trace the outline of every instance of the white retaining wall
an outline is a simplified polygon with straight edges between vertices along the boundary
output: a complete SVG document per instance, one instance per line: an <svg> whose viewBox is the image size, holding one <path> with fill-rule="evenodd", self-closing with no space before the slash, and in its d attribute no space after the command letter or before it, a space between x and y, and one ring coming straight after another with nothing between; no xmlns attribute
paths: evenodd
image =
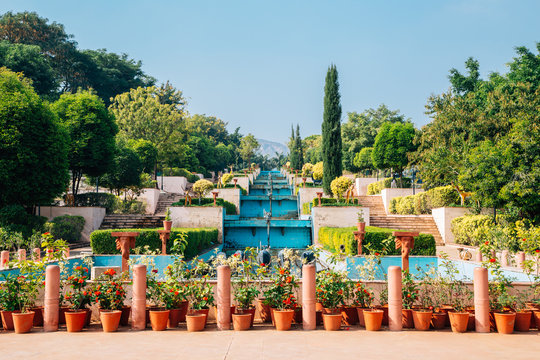
<svg viewBox="0 0 540 360"><path fill-rule="evenodd" d="M138 198L139 200L143 200L146 204L146 214L154 214L156 210L159 200L160 190L152 188L144 188Z"/></svg>
<svg viewBox="0 0 540 360"><path fill-rule="evenodd" d="M187 178L179 176L163 176L163 188L164 192L177 193L181 195L184 195L187 184ZM158 176L157 180L158 184L158 188L161 190L162 177Z"/></svg>
<svg viewBox="0 0 540 360"><path fill-rule="evenodd" d="M81 236L81 240L89 241L90 233L99 228L106 214L105 208L97 207L70 207L48 206L41 206L39 210L40 215L45 217L49 220L62 215L81 216L85 218L85 224ZM37 208L36 213L37 215Z"/></svg>
<svg viewBox="0 0 540 360"><path fill-rule="evenodd" d="M381 191L382 198L386 214L390 214L389 209L390 202L392 198L404 196L413 195L413 189L411 188L386 188ZM420 193L425 191L422 189L415 189L415 194L416 194Z"/></svg>
<svg viewBox="0 0 540 360"><path fill-rule="evenodd" d="M237 210L237 214L239 214L240 208L240 196L241 194L240 189L228 188L224 188L222 189L214 189L214 190L205 196L208 198L213 198L212 192L218 192L218 198L222 198L224 200L232 203L235 204ZM192 201L196 201L195 199Z"/></svg>
<svg viewBox="0 0 540 360"><path fill-rule="evenodd" d="M299 188L298 195L300 207L300 211L302 211L302 206L303 204L311 201L315 198L317 197L317 192L323 192L323 188L314 188L310 187L302 188L303 187Z"/></svg>
<svg viewBox="0 0 540 360"><path fill-rule="evenodd" d="M218 229L218 241L220 244L223 240L223 221L225 212L223 207L202 207L193 206L189 207L170 207L170 214L173 227L198 228L212 227Z"/></svg>
<svg viewBox="0 0 540 360"><path fill-rule="evenodd" d="M355 181L355 188L357 196L365 196L367 195L367 191L368 185L372 183L377 182L377 178L370 178L364 177L362 178L356 178Z"/></svg>
<svg viewBox="0 0 540 360"><path fill-rule="evenodd" d="M363 212L363 216L365 220L366 226L369 226L369 217L370 211L369 207L358 207L354 206L344 207L323 206L319 207L312 207L312 212L313 234L314 244L318 244L319 233L320 227L345 227L356 226L357 220L357 214L361 209Z"/></svg>

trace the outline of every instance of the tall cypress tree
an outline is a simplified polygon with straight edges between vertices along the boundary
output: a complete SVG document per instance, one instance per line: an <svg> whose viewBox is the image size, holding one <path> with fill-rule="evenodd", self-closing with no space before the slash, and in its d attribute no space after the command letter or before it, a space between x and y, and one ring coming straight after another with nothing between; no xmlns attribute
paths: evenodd
<svg viewBox="0 0 540 360"><path fill-rule="evenodd" d="M291 137L289 143L289 158L291 169L296 170L298 169L298 154L296 148L296 141L294 129L293 125L291 125Z"/></svg>
<svg viewBox="0 0 540 360"><path fill-rule="evenodd" d="M301 170L304 164L302 141L300 135L299 128L299 124L297 124L296 136L295 141L295 149L297 153L298 169Z"/></svg>
<svg viewBox="0 0 540 360"><path fill-rule="evenodd" d="M325 82L325 88L324 105L322 129L322 146L323 168L323 186L324 190L327 194L331 194L331 190L330 185L332 180L342 175L342 158L341 119L341 110L338 77L338 73L335 65L331 65L328 70Z"/></svg>

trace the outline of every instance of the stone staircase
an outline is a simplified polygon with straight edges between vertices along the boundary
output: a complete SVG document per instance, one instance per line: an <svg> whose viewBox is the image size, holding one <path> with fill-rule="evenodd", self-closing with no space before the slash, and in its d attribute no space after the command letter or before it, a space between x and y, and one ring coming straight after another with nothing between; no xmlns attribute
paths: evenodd
<svg viewBox="0 0 540 360"><path fill-rule="evenodd" d="M155 215L164 216L166 212L166 209L172 205L173 203L177 202L182 199L182 195L181 195L177 193L160 193L159 199L156 208Z"/></svg>
<svg viewBox="0 0 540 360"><path fill-rule="evenodd" d="M150 215L142 215L136 214L132 215L114 214L110 214L105 216L101 225L99 229L128 229L151 228L161 228L163 225L164 216Z"/></svg>
<svg viewBox="0 0 540 360"><path fill-rule="evenodd" d="M370 226L400 230L418 231L422 233L432 234L437 245L443 245L443 240L435 223L431 215L386 215L381 196L359 196L358 198L362 206L370 207Z"/></svg>

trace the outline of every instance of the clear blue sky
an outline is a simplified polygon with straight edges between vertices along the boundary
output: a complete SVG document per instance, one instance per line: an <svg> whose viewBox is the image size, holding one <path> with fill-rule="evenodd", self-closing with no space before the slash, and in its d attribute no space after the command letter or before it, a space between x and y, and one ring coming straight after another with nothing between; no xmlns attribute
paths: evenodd
<svg viewBox="0 0 540 360"><path fill-rule="evenodd" d="M256 137L283 142L287 141L291 123L300 123L302 137L319 132L322 116L324 78L329 64L336 63L339 72L344 120L347 112L359 111L385 103L392 109L399 109L419 127L430 121L423 111L428 96L448 89L448 70L454 66L461 70L467 57L473 56L479 60L483 77L493 71L505 72L505 64L515 55L513 47L521 45L533 48L540 39L540 1L511 0L407 1L294 1L224 1L94 0L88 1L28 0L1 0L0 11L34 11L50 20L64 24L68 33L74 34L80 48L103 48L115 52L124 52L143 62L144 71L162 81L169 80L187 96L189 113L203 113L219 117L228 122L230 130L240 125L242 133L252 132Z"/></svg>

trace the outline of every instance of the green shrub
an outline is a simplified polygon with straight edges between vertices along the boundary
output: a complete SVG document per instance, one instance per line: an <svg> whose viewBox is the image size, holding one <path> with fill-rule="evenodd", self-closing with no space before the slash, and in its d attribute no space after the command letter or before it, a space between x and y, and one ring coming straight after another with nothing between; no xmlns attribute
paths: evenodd
<svg viewBox="0 0 540 360"><path fill-rule="evenodd" d="M367 194L372 195L380 194L383 189L387 188L391 188L392 178L386 178L373 183L368 185ZM406 177L396 178L397 188L411 188L411 179Z"/></svg>
<svg viewBox="0 0 540 360"><path fill-rule="evenodd" d="M421 192L417 194L404 197L397 197L392 199L390 203L390 213L405 215L414 214L418 215L423 214L431 214L431 210L435 208L460 204L459 195L455 189L451 186L445 186L443 187L436 187L425 192Z"/></svg>
<svg viewBox="0 0 540 360"><path fill-rule="evenodd" d="M396 203L396 212L399 214L414 214L414 196L410 195L408 196L400 197L398 201Z"/></svg>
<svg viewBox="0 0 540 360"><path fill-rule="evenodd" d="M106 209L106 213L112 213L116 207L117 199L115 195L108 193L100 193L91 192L87 193L81 193L76 195L74 199L75 206L102 207Z"/></svg>
<svg viewBox="0 0 540 360"><path fill-rule="evenodd" d="M22 234L24 238L30 237L34 231L43 232L47 218L40 216L29 214L22 205L8 205L0 209L0 227L4 228L6 231L23 233Z"/></svg>
<svg viewBox="0 0 540 360"><path fill-rule="evenodd" d="M224 207L227 215L236 215L237 213L236 207L233 203L226 201L221 198L216 198L216 205ZM203 198L199 199L192 199L192 206L213 207L213 198ZM185 200L181 200L171 205L176 206L182 207L186 206L185 204ZM191 205L186 205L189 206Z"/></svg>
<svg viewBox="0 0 540 360"><path fill-rule="evenodd" d="M122 200L118 199L114 209L114 213L119 214L146 214L146 204L143 202L135 199L131 200Z"/></svg>
<svg viewBox="0 0 540 360"><path fill-rule="evenodd" d="M244 188L237 184L236 187L238 189L239 189L242 195L247 195L247 191ZM225 185L224 185L220 188L235 188L235 185L233 184L227 184ZM217 186L214 187L217 188Z"/></svg>
<svg viewBox="0 0 540 360"><path fill-rule="evenodd" d="M451 230L455 238L455 242L459 244L477 246L486 240L486 235L484 230L486 226L493 225L493 217L488 215L465 215L463 216L454 218L451 223Z"/></svg>
<svg viewBox="0 0 540 360"><path fill-rule="evenodd" d="M336 228L324 227L319 230L319 243L326 249L333 252L340 251L341 244L345 247L345 254L353 256L357 254L357 247L353 232L356 231L356 227ZM393 231L400 231L390 229L374 227L366 227L366 232L363 244L363 254L369 254L369 250L366 246L377 252L385 252L389 255L397 255L401 254L401 249L395 249L395 237L391 235ZM430 234L419 234L415 239L415 245L411 253L413 255L436 256L436 246L434 237Z"/></svg>
<svg viewBox="0 0 540 360"><path fill-rule="evenodd" d="M199 180L199 177L186 169L182 168L178 168L172 167L174 168L168 168L164 169L163 174L164 172L164 176L179 176L186 177L188 182L190 183L194 183Z"/></svg>
<svg viewBox="0 0 540 360"><path fill-rule="evenodd" d="M51 222L47 223L47 229L55 239L62 239L70 243L75 243L80 240L81 234L85 224L85 219L81 216L77 216L63 215L54 218Z"/></svg>
<svg viewBox="0 0 540 360"><path fill-rule="evenodd" d="M396 207L397 203L401 197L395 197L390 200L389 208L389 212L393 214L396 214L397 212Z"/></svg>
<svg viewBox="0 0 540 360"><path fill-rule="evenodd" d="M427 191L429 200L428 205L430 209L441 207L456 205L460 204L460 197L458 193L454 187L450 185L446 186L433 188Z"/></svg>
<svg viewBox="0 0 540 360"><path fill-rule="evenodd" d="M337 206L335 207L342 206L362 206L357 198L351 198L349 199L349 203L346 203L346 200L338 201L337 199L333 198L321 198L321 206ZM318 205L318 198L314 198L311 202L311 207L319 206Z"/></svg>
<svg viewBox="0 0 540 360"><path fill-rule="evenodd" d="M119 230L97 230L91 233L90 238L91 246L94 254L119 254L120 252L116 249L115 240L111 235L112 232L119 231L130 231L139 232L139 236L136 239L135 247L143 247L148 245L151 250L161 250L161 241L157 229L123 229ZM172 228L171 235L167 245L167 254L171 253L170 249L173 244L175 239L179 237L180 233L186 234L187 245L184 254L186 258L191 258L197 255L203 250L217 243L218 239L218 230L214 228Z"/></svg>

